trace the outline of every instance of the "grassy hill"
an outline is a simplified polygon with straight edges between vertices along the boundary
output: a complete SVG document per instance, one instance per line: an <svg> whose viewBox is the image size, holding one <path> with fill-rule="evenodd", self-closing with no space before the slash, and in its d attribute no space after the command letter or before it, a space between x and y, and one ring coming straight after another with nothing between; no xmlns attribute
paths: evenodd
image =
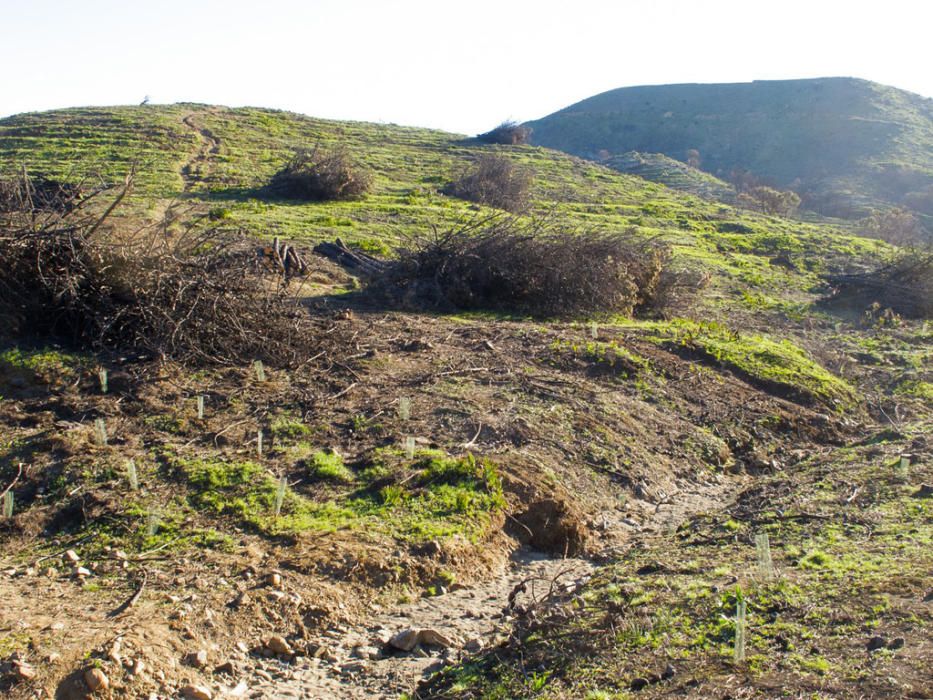
<svg viewBox="0 0 933 700"><path fill-rule="evenodd" d="M861 306L837 312L821 304L830 273L874 264L893 248L835 225L788 220L743 211L541 146L485 146L456 134L390 125L326 121L280 111L181 104L65 110L0 119L0 175L28 172L61 182L119 182L135 168L134 188L94 238L67 238L59 249L43 247L42 211L0 211L0 243L13 250L4 267L56 278L73 251L90 250L65 291L33 316L64 315L72 294L118 311L106 344L27 334L0 322L0 646L0 695L83 698L105 679L96 696L265 697L577 698L736 695L739 683L767 697L777 687L794 696L897 696L927 692L931 536L933 340L929 323ZM491 153L531 173L530 210L517 219L554 221L569 238L586 229L625 233L631 241L670 248L669 269L691 272L694 293L648 317L601 314L532 318L509 309L439 312L366 295L370 281L310 252L314 242L339 238L391 260L393 244L472 223L496 211L443 193L446 183ZM274 198L265 187L298 147L341 146L374 180L370 192L351 201L300 202ZM205 353L186 352L139 351L120 329L156 328L181 315ZM254 263L253 246L277 235L301 249L308 274L292 280ZM748 658L733 661L738 596L748 598ZM190 251L158 258L190 226L214 234ZM775 570L761 577L753 537L768 532ZM716 181L649 156L684 184ZM155 233L144 249L115 245L140 228ZM387 640L411 627L422 643L407 651ZM118 197L118 186L86 204L96 214ZM584 259L585 268L619 268L614 259ZM227 340L246 337L246 354L229 353ZM550 259L541 274L562 273L568 261Z"/></svg>
<svg viewBox="0 0 933 700"><path fill-rule="evenodd" d="M734 170L745 170L776 186L795 189L804 199L804 206L830 216L853 218L863 216L873 207L891 204L911 208L928 217L933 215L933 102L928 98L867 81L844 77L728 84L690 84L620 88L592 97L531 123L534 143L590 158L604 158L632 151L663 154L684 162L690 149L698 150L702 169L726 180Z"/></svg>
<svg viewBox="0 0 933 700"><path fill-rule="evenodd" d="M737 197L735 187L722 180L688 164L660 153L640 153L635 150L618 155L609 156L599 162L619 172L637 176L653 182L658 182L674 189L690 193L699 197L730 203Z"/></svg>

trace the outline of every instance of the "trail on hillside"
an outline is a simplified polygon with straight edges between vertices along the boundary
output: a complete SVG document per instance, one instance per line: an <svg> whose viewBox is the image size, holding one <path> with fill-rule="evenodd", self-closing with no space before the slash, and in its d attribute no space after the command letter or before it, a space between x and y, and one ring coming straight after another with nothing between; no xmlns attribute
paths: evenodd
<svg viewBox="0 0 933 700"><path fill-rule="evenodd" d="M220 139L209 129L195 122L196 116L211 113L209 110L200 112L192 112L183 117L182 122L198 136L199 142L198 148L180 169L180 175L183 181L185 193L191 192L198 183L205 180L210 171L212 157L220 152Z"/></svg>

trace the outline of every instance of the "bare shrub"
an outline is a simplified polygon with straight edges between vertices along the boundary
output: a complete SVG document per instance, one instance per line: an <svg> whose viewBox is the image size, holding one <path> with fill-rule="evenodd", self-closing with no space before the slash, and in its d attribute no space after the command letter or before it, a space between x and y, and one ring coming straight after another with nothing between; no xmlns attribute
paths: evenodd
<svg viewBox="0 0 933 700"><path fill-rule="evenodd" d="M780 190L761 185L753 187L741 192L736 199L736 204L741 207L768 214L787 217L795 213L800 206L801 200L795 192L788 190Z"/></svg>
<svg viewBox="0 0 933 700"><path fill-rule="evenodd" d="M10 337L62 341L91 350L106 350L152 358L169 358L191 364L241 365L258 359L272 366L294 366L319 351L320 328L308 315L294 290L282 284L270 285L256 273L255 245L249 242L231 243L209 231L166 237L162 229L151 229L117 240L105 224L129 189L128 183L101 213L92 211L84 203L66 212L48 213L38 222L31 212L21 212L0 226L0 255L6 263L0 269L0 316Z"/></svg>
<svg viewBox="0 0 933 700"><path fill-rule="evenodd" d="M507 158L500 156L488 155L482 157L456 180L448 184L443 190L444 194L515 213L521 212L528 208L532 176L528 171L515 165Z"/></svg>
<svg viewBox="0 0 933 700"><path fill-rule="evenodd" d="M486 143L505 145L518 145L527 143L533 131L530 127L524 126L514 121L506 120L490 131L477 135L477 140Z"/></svg>
<svg viewBox="0 0 933 700"><path fill-rule="evenodd" d="M367 294L408 308L459 309L489 309L518 312L543 317L562 317L608 313L630 314L655 309L657 304L672 299L673 286L665 287L665 266L669 254L665 247L638 237L633 233L576 232L541 221L524 223L515 218L493 217L479 220L453 230L416 241L398 252L398 257L367 287Z"/></svg>
<svg viewBox="0 0 933 700"><path fill-rule="evenodd" d="M363 195L370 189L372 182L372 175L355 164L348 151L345 147L326 148L316 144L312 149L297 149L290 160L272 178L267 188L268 192L277 197L307 201L320 201L353 199Z"/></svg>
<svg viewBox="0 0 933 700"><path fill-rule="evenodd" d="M884 263L873 270L854 274L836 275L828 279L832 291L824 301L827 305L858 310L869 310L872 315L889 309L903 317L928 319L933 318L933 247L909 249L901 252L892 260Z"/></svg>
<svg viewBox="0 0 933 700"><path fill-rule="evenodd" d="M6 215L25 212L64 211L72 208L85 196L89 194L88 189L79 184L59 182L45 176L30 176L25 169L15 176L0 178L0 214Z"/></svg>
<svg viewBox="0 0 933 700"><path fill-rule="evenodd" d="M869 237L881 239L896 245L905 246L918 244L927 238L927 233L923 228L918 217L911 211L901 208L895 208L881 211L873 211L870 215L858 221L858 230L860 234Z"/></svg>

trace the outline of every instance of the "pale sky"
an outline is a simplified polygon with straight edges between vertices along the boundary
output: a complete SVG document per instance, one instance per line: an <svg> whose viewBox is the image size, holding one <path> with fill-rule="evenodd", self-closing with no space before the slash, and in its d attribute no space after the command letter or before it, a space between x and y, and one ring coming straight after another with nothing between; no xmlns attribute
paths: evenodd
<svg viewBox="0 0 933 700"><path fill-rule="evenodd" d="M933 97L933 3L928 0L807 0L620 0L506 1L342 0L0 0L0 116L69 106L137 104L147 95L154 104L187 101L234 106L250 105L285 109L325 118L391 122L471 134L491 128L504 119L536 119L598 92L630 85L840 76L861 77Z"/></svg>

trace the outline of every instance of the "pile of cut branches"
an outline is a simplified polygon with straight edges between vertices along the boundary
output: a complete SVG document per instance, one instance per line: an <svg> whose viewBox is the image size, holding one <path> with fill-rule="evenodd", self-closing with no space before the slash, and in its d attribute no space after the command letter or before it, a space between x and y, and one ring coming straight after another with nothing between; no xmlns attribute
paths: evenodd
<svg viewBox="0 0 933 700"><path fill-rule="evenodd" d="M871 307L890 310L904 317L933 319L933 247L907 249L891 260L870 271L851 274L834 275L827 280L833 289L825 302L832 306L862 310Z"/></svg>
<svg viewBox="0 0 933 700"><path fill-rule="evenodd" d="M522 313L542 317L563 317L609 313L631 315L637 311L655 310L660 303L669 303L676 287L666 269L670 252L656 242L639 237L634 233L576 232L540 220L531 222L496 216L478 220L446 232L416 240L398 251L398 255L368 286L366 293L404 308L455 309L486 309Z"/></svg>
<svg viewBox="0 0 933 700"><path fill-rule="evenodd" d="M184 233L169 236L162 226L144 229L133 234L116 234L109 224L110 217L130 189L130 181L108 202L95 207L87 197L70 209L45 211L41 216L23 209L0 223L0 320L9 340L58 341L91 350L108 350L144 358L168 358L189 364L242 365L259 359L271 366L296 366L319 352L328 335L322 331L327 321L311 319L294 284L274 283L261 276L254 240L231 241L193 222Z"/></svg>

